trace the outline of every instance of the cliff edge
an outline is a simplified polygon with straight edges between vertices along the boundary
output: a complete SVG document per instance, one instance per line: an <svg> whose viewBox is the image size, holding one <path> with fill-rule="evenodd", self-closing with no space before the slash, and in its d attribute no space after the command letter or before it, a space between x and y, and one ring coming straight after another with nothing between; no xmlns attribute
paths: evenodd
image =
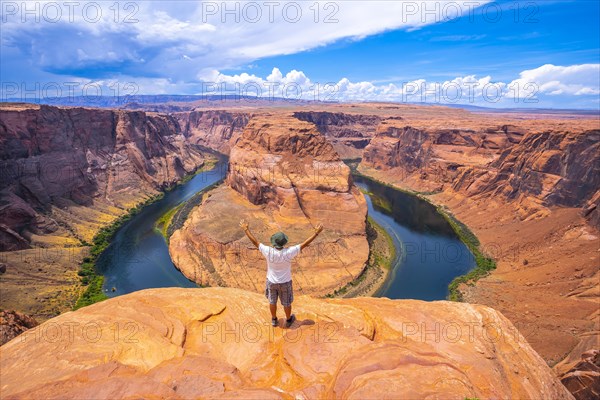
<svg viewBox="0 0 600 400"><path fill-rule="evenodd" d="M295 310L298 320L290 329L271 328L265 300L262 295L232 288L170 289L145 290L112 299L51 319L2 346L1 368L3 377L0 392L1 398L148 398L316 398L533 398L572 399L571 395L510 322L498 312L485 306L447 302L430 302L366 298L344 299L317 299L300 295Z"/></svg>

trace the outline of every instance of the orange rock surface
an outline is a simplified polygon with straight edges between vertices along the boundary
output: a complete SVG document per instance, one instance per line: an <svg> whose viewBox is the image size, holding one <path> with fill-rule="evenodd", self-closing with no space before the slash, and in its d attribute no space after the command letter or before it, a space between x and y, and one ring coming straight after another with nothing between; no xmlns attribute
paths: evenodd
<svg viewBox="0 0 600 400"><path fill-rule="evenodd" d="M455 303L365 298L323 300L301 295L296 302L297 322L289 329L271 328L265 298L259 294L232 288L170 289L145 290L108 300L52 319L2 346L0 395L3 399L24 398L98 399L169 398L342 398L353 399L376 398L432 398L461 399L467 398L572 399L571 395L510 322L498 312L485 306Z"/></svg>
<svg viewBox="0 0 600 400"><path fill-rule="evenodd" d="M566 363L557 367L558 371L562 371L560 378L562 383L567 387L577 400L592 400L600 398L600 350L596 349L592 349L581 354L581 358L576 362L570 363Z"/></svg>
<svg viewBox="0 0 600 400"><path fill-rule="evenodd" d="M305 250L294 265L294 283L298 292L322 295L330 293L356 278L363 270L369 250L365 232L367 206L364 197L353 184L349 169L314 125L285 115L262 115L252 119L230 153L230 169L224 186L210 192L201 205L192 212L182 228L171 235L169 250L175 264L189 278L201 284L238 287L261 292L265 288L266 262L246 237L238 224L240 219L246 219L258 240L268 245L271 234L280 230L286 232L291 244L300 243L311 235L317 223L323 223L324 230L314 243Z"/></svg>

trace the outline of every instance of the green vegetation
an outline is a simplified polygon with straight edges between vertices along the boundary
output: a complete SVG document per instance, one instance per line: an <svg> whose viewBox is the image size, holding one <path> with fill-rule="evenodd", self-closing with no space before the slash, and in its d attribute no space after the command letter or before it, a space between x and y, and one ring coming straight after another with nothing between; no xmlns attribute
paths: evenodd
<svg viewBox="0 0 600 400"><path fill-rule="evenodd" d="M392 206L390 202L385 198L372 193L370 196L372 202L375 207L381 209L385 210L387 213L392 214L393 212Z"/></svg>
<svg viewBox="0 0 600 400"><path fill-rule="evenodd" d="M190 181L192 179L197 175L202 172L208 171L212 169L217 164L218 160L218 159L214 158L211 158L206 160L202 166L192 173L184 176L181 181L176 184L173 188L186 183Z"/></svg>
<svg viewBox="0 0 600 400"><path fill-rule="evenodd" d="M449 285L449 292L448 299L452 301L463 301L462 294L459 289L461 283L472 284L481 278L488 275L488 273L496 268L496 262L491 258L484 255L480 249L480 242L474 234L468 227L446 211L439 207L437 207L438 212L446 219L463 243L467 246L474 256L476 264L475 268L466 274L455 278Z"/></svg>
<svg viewBox="0 0 600 400"><path fill-rule="evenodd" d="M464 224L458 220L442 207L435 204L426 196L436 193L424 192L419 192L403 189L360 173L356 171L356 174L372 180L386 186L402 192L416 196L422 200L427 202L434 206L439 214L447 221L457 235L460 240L464 243L474 256L476 264L475 268L466 274L455 278L449 285L449 292L448 299L452 301L463 301L462 293L458 289L461 283L473 284L479 279L489 274L490 271L496 269L496 264L494 260L483 253L480 248L480 242L472 231Z"/></svg>
<svg viewBox="0 0 600 400"><path fill-rule="evenodd" d="M103 293L102 289L104 282L104 278L96 268L96 262L101 253L108 248L112 239L118 230L128 221L145 207L163 198L166 193L162 192L147 199L143 202L130 209L123 215L119 217L109 225L101 229L93 238L92 244L82 241L83 246L92 246L90 250L90 255L84 258L77 275L81 276L81 282L86 288L77 301L73 310L107 299L107 296ZM173 189L178 186L187 182L199 173L205 171L212 169L218 162L218 158L211 158L206 160L202 167L198 168L195 172L187 175L178 183L166 189L168 191ZM161 227L160 232L167 237L167 231L173 217L185 203L182 204L169 211L159 219L158 224Z"/></svg>
<svg viewBox="0 0 600 400"><path fill-rule="evenodd" d="M324 296L328 298L340 297L344 295L350 290L360 285L366 278L368 270L377 269L384 271L389 271L392 266L392 261L395 257L395 248L391 237L386 230L374 221L369 215L367 221L367 237L369 245L369 258L367 264L359 276L355 279L344 286ZM385 239L382 242L380 238Z"/></svg>
<svg viewBox="0 0 600 400"><path fill-rule="evenodd" d="M374 194L372 192L365 189L366 188L359 187L359 191L364 194L370 196Z"/></svg>
<svg viewBox="0 0 600 400"><path fill-rule="evenodd" d="M373 246L372 255L374 259L373 265L380 266L389 271L392 267L392 262L395 258L396 253L396 249L392 238L384 228L374 221L372 217L368 215L368 225L371 230L370 238L369 241L374 243L375 237L382 237L385 241L386 245L384 251L377 246Z"/></svg>
<svg viewBox="0 0 600 400"><path fill-rule="evenodd" d="M181 228L187 219L190 212L197 206L202 203L204 197L207 193L221 185L223 183L223 179L220 180L208 186L196 193L189 199L176 207L176 209L170 211L166 214L173 213L169 216L162 215L161 219L165 218L169 218L168 223L162 226L161 230L164 230L165 239L168 241L172 234L177 230Z"/></svg>
<svg viewBox="0 0 600 400"><path fill-rule="evenodd" d="M90 255L84 258L77 275L81 276L81 282L86 288L77 301L73 310L107 299L107 297L102 290L104 278L96 269L96 262L101 253L110 245L110 242L120 227L141 211L146 206L163 198L165 193L161 193L145 200L145 201L130 209L123 215L119 217L111 224L101 229L94 237L90 251ZM85 242L84 245L89 245Z"/></svg>
<svg viewBox="0 0 600 400"><path fill-rule="evenodd" d="M101 275L96 275L94 272L94 275L89 282L85 291L81 295L77 301L73 309L76 310L82 307L96 303L107 299L108 297L103 293L102 289L104 281L104 277Z"/></svg>
<svg viewBox="0 0 600 400"><path fill-rule="evenodd" d="M171 222L175 214L184 206L185 202L182 203L171 209L164 214L158 219L156 223L156 227L167 240L169 236L168 233L168 229Z"/></svg>

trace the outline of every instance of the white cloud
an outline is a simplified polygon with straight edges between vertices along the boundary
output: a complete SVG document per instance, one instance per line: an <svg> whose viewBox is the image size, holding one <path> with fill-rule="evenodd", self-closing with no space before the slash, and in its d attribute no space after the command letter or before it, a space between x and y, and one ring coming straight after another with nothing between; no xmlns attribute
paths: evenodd
<svg viewBox="0 0 600 400"><path fill-rule="evenodd" d="M537 68L521 72L519 78L512 81L508 86L514 88L514 92L522 96L527 89L534 81L538 93L553 95L600 95L600 64L584 64L568 66L559 66L547 64Z"/></svg>
<svg viewBox="0 0 600 400"><path fill-rule="evenodd" d="M303 71L295 70L284 73L275 67L266 78L245 72L228 76L219 71L234 69L265 57L301 52L341 40L355 40L394 29L412 30L470 13L478 5L487 4L490 0L389 1L368 1L275 2L273 10L263 2L197 2L185 1L99 2L79 3L70 11L65 5L74 3L49 1L3 2L0 7L3 80L19 80L43 84L55 80L66 91L66 83L99 84L103 95L113 95L115 84L119 85L120 94L206 94L211 91L234 90L238 87L284 97L298 96L310 100L444 102L513 106L552 104L598 104L600 64L557 66L549 64L522 72L510 82L495 81L489 76L461 76L438 82L415 78L409 82L351 81L341 75L334 85L311 80ZM462 40L478 38L478 35L451 35L437 39ZM253 23L258 14L252 14L248 4L258 4L261 17ZM61 8L58 18L52 11L56 4ZM129 82L134 82L135 90L125 89ZM300 5L301 11L296 19L295 5ZM94 14L97 4L102 7L98 15ZM576 98L581 98L583 103L569 102ZM75 95L83 91L76 87Z"/></svg>
<svg viewBox="0 0 600 400"><path fill-rule="evenodd" d="M600 64L587 64L583 65L562 66L546 65L538 68L521 72L518 78L509 82L497 81L490 76L477 77L473 74L443 81L428 81L424 79L384 84L378 84L367 81L353 82L346 78L341 78L337 83L317 82L312 80L301 71L293 70L284 74L276 67L265 79L253 74L243 73L232 75L224 74L216 70L204 71L201 81L191 85L185 84L185 93L208 94L228 94L258 96L265 98L276 97L280 98L346 102L353 101L386 101L420 103L453 104L467 104L491 107L559 107L568 108L571 104L591 108L596 107L600 86L597 75L593 72L599 70ZM173 83L171 90L163 81L161 87L168 93L181 93L183 83ZM554 76L552 71L562 71ZM148 79L149 86L153 79ZM143 86L140 92L145 92ZM582 101L576 100L580 96Z"/></svg>
<svg viewBox="0 0 600 400"><path fill-rule="evenodd" d="M465 14L471 14L476 7L487 3L491 0L443 0L422 2L406 1L287 1L277 2L208 1L200 2L181 1L163 2L148 1L138 2L74 2L75 6L68 7L69 2L35 1L4 3L0 9L3 27L2 47L18 47L29 62L55 74L84 76L110 74L117 70L121 73L141 77L176 77L185 81L192 80L205 69L231 69L264 57L291 54L323 46L342 39L357 39L394 29L413 30L434 23L447 21Z"/></svg>
<svg viewBox="0 0 600 400"><path fill-rule="evenodd" d="M284 75L277 67L265 79L244 73L236 75L227 75L214 71L209 76L215 78L204 82L211 82L210 90L198 94L218 94L222 93L282 97L292 99L300 98L308 100L335 101L387 101L450 104L468 104L492 107L569 107L570 99L578 97L586 97L588 107L596 107L600 86L598 75L600 64L582 64L584 65L561 66L547 65L534 69L521 72L518 78L508 82L496 81L490 76L478 77L474 75L463 76L444 81L428 81L424 79L417 79L412 81L383 84L377 84L367 81L353 82L346 78L342 78L335 84L313 81L301 71L293 70ZM561 95L559 102L549 99Z"/></svg>
<svg viewBox="0 0 600 400"><path fill-rule="evenodd" d="M284 74L279 68L274 68L265 78L244 72L237 74L225 74L215 69L200 70L194 82L164 78L127 78L94 80L90 79L70 79L78 83L72 95L115 95L118 88L120 96L135 94L180 94L257 96L268 99L275 97L280 98L343 102L381 101L442 104L464 104L491 107L515 107L598 108L600 88L597 73L600 63L566 66L545 65L538 68L521 72L518 78L506 82L494 80L491 76L466 75L443 81L430 81L423 79L383 84L366 81L354 82L344 77L333 83L312 81L303 71L292 70ZM134 86L127 86L128 82L135 82ZM561 71L554 76L552 71ZM85 85L91 87L86 92ZM53 94L51 89L49 97Z"/></svg>

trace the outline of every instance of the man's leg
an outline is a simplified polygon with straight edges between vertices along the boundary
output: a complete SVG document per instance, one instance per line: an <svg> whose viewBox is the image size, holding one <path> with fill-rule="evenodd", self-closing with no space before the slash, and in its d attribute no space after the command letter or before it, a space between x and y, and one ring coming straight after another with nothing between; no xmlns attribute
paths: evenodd
<svg viewBox="0 0 600 400"><path fill-rule="evenodd" d="M282 284L282 292L280 298L286 315L286 319L289 324L290 319L292 316L293 291L293 287L291 281Z"/></svg>
<svg viewBox="0 0 600 400"><path fill-rule="evenodd" d="M286 315L286 320L289 320L291 316L292 308L291 304L290 306L284 306L284 310Z"/></svg>
<svg viewBox="0 0 600 400"><path fill-rule="evenodd" d="M269 307L272 319L276 319L277 306L277 302L278 294L276 289L273 284L271 284L267 279L266 285L265 294L267 298L269 301Z"/></svg>

